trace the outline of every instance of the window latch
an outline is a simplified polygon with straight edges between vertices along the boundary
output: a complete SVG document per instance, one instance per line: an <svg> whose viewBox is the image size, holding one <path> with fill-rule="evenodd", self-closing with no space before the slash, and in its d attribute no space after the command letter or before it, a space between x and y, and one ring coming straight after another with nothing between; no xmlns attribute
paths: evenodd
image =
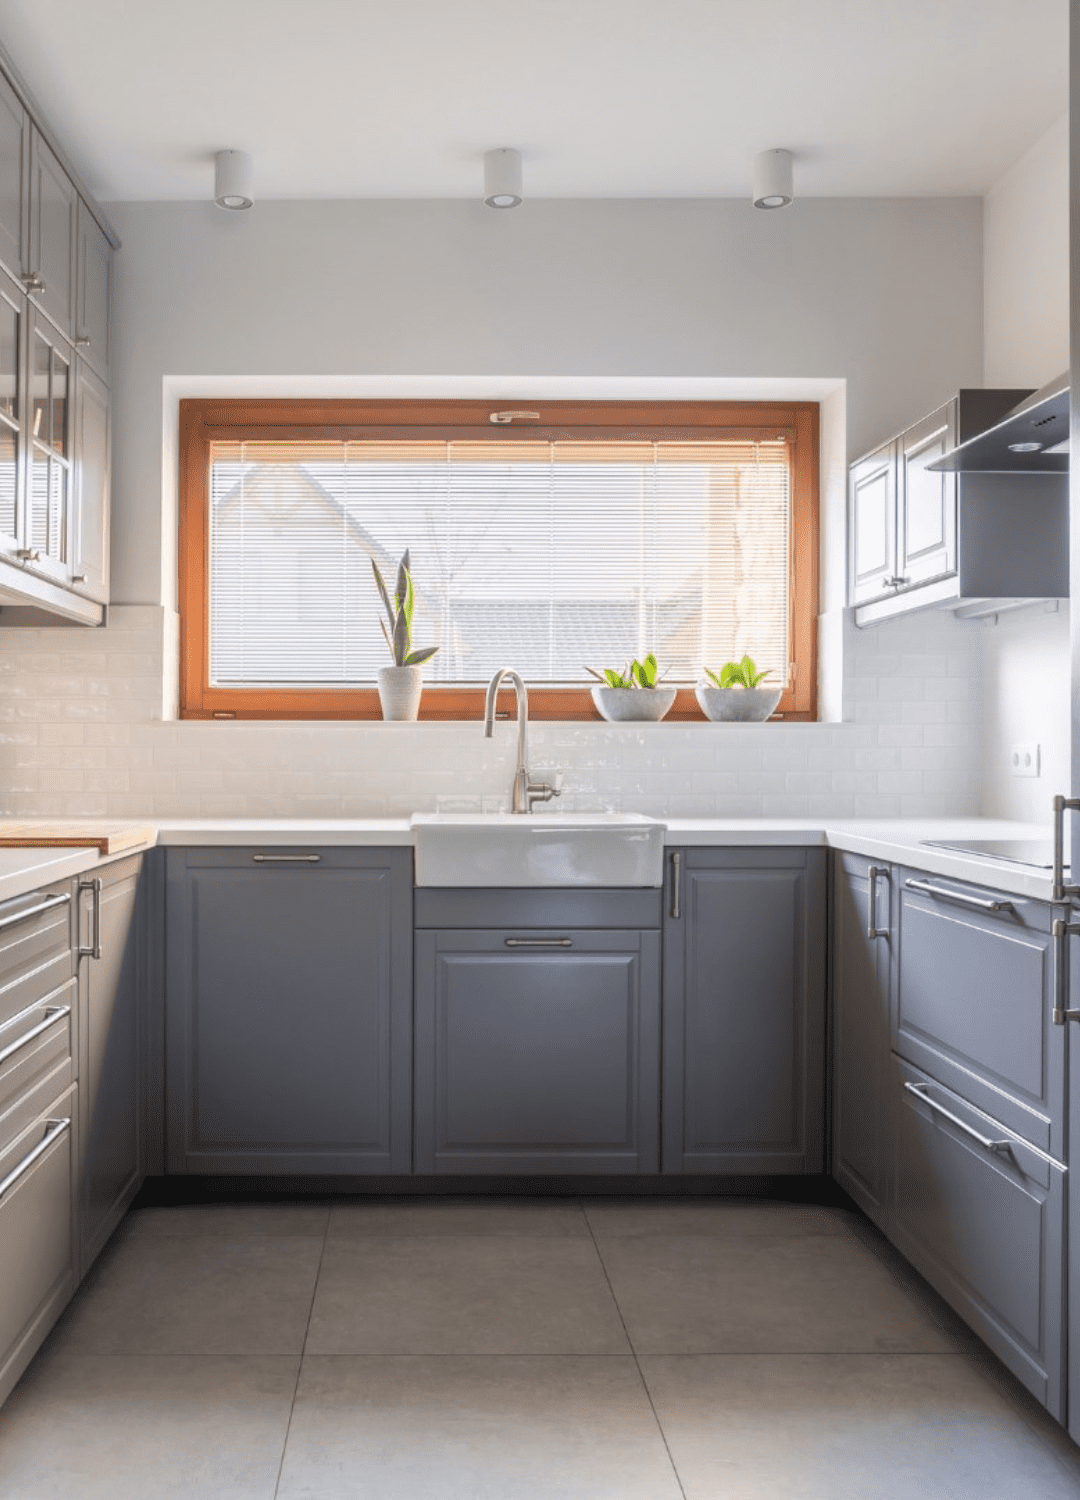
<svg viewBox="0 0 1080 1500"><path fill-rule="evenodd" d="M540 421L540 412L522 410L493 411L489 415L489 422L498 425L507 425L519 420Z"/></svg>

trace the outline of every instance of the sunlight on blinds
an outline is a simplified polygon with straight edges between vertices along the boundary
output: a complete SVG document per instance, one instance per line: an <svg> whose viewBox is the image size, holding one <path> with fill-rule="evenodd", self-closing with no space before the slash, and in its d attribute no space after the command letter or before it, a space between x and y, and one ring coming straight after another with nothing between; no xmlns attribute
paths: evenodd
<svg viewBox="0 0 1080 1500"><path fill-rule="evenodd" d="M790 654L790 450L786 441L445 441L423 440L214 443L210 454L210 681L216 686L349 686L370 682L389 659L380 631L370 558L391 581L399 558L408 547L417 597L413 643L441 647L424 671L428 683L477 684L508 663L536 683L582 683L586 666L615 666L655 650L671 684L696 682L702 670L749 652L777 685L788 681Z"/></svg>

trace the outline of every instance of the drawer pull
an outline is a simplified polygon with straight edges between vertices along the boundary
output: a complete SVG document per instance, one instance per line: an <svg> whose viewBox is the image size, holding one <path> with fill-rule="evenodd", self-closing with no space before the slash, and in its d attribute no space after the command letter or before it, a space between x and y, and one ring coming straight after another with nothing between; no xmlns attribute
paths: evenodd
<svg viewBox="0 0 1080 1500"><path fill-rule="evenodd" d="M0 1181L0 1200L48 1149L64 1131L70 1128L71 1122L70 1118L55 1120L48 1120L46 1132L41 1142L29 1152L17 1166Z"/></svg>
<svg viewBox="0 0 1080 1500"><path fill-rule="evenodd" d="M25 1033L16 1041L0 1051L0 1064L4 1063L30 1042L50 1028L55 1022L65 1016L70 1015L71 1010L70 1006L47 1007L43 1020Z"/></svg>
<svg viewBox="0 0 1080 1500"><path fill-rule="evenodd" d="M555 947L568 948L573 946L573 940L568 937L549 937L523 938L511 937L504 940L506 946L511 948L524 947L537 947L546 948Z"/></svg>
<svg viewBox="0 0 1080 1500"><path fill-rule="evenodd" d="M1080 1009L1066 1007L1066 992L1068 987L1066 942L1068 937L1080 935L1080 925L1056 918L1052 923L1053 955L1053 984L1054 1004L1052 1012L1052 1020L1055 1025L1063 1025L1068 1021L1080 1021Z"/></svg>
<svg viewBox="0 0 1080 1500"><path fill-rule="evenodd" d="M877 897L876 884L879 877L888 878L888 872L872 864L868 869L869 890L868 897L868 920L867 935L868 939L889 938L890 934L888 928L877 928L876 923L876 901Z"/></svg>
<svg viewBox="0 0 1080 1500"><path fill-rule="evenodd" d="M680 852L674 852L671 857L672 875L672 899L670 913L671 919L678 920L681 914L681 856Z"/></svg>
<svg viewBox="0 0 1080 1500"><path fill-rule="evenodd" d="M928 1086L905 1081L904 1088L927 1105L935 1112L946 1119L965 1134L974 1140L984 1149L995 1153L1012 1155L1013 1147L1009 1140L994 1140L980 1134L959 1117L928 1095L925 1091Z"/></svg>
<svg viewBox="0 0 1080 1500"><path fill-rule="evenodd" d="M61 905L70 903L71 898L70 893L62 893L49 896L41 903L17 913L0 918L0 930L17 924L32 917L53 909Z"/></svg>
<svg viewBox="0 0 1080 1500"><path fill-rule="evenodd" d="M1012 901L989 898L980 898L961 892L935 886L929 883L915 880L907 880L905 884L908 889L918 891L937 899L942 899L977 910L992 911L1016 911Z"/></svg>
<svg viewBox="0 0 1080 1500"><path fill-rule="evenodd" d="M93 934L91 943L88 947L80 944L77 950L77 958L87 957L98 960L102 957L101 932L102 878L96 877L88 881L80 881L79 891L91 891L93 895Z"/></svg>
<svg viewBox="0 0 1080 1500"><path fill-rule="evenodd" d="M252 857L254 863L302 863L313 864L321 861L321 855L316 853L286 855L255 853Z"/></svg>

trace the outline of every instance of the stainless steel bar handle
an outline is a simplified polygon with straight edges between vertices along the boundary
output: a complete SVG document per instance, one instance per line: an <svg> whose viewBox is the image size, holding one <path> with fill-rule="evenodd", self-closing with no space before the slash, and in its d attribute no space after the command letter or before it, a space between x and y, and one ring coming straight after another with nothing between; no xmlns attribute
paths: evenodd
<svg viewBox="0 0 1080 1500"><path fill-rule="evenodd" d="M24 276L22 279L24 287L28 292L44 293L46 290L46 284L40 273L35 272Z"/></svg>
<svg viewBox="0 0 1080 1500"><path fill-rule="evenodd" d="M79 891L91 891L93 895L93 934L91 944L86 946L80 944L77 950L77 956L98 959L102 957L101 934L101 911L102 881L99 876L87 881L79 881Z"/></svg>
<svg viewBox="0 0 1080 1500"><path fill-rule="evenodd" d="M22 1035L19 1039L0 1051L0 1065L5 1062L33 1040L51 1027L57 1021L71 1013L71 1006L46 1007L42 1021Z"/></svg>
<svg viewBox="0 0 1080 1500"><path fill-rule="evenodd" d="M547 938L521 938L509 937L504 940L505 946L512 948L521 947L541 947L546 948L553 947L568 948L573 946L573 941L570 937Z"/></svg>
<svg viewBox="0 0 1080 1500"><path fill-rule="evenodd" d="M927 1105L936 1113L946 1119L965 1134L977 1142L983 1149L1000 1154L1013 1154L1013 1143L1008 1140L994 1140L980 1134L959 1117L931 1097L925 1091L928 1086L905 1081L904 1088Z"/></svg>
<svg viewBox="0 0 1080 1500"><path fill-rule="evenodd" d="M0 919L0 930L1 930L62 905L70 903L71 898L70 893L65 892L52 895L44 899L41 903Z"/></svg>
<svg viewBox="0 0 1080 1500"><path fill-rule="evenodd" d="M70 1118L55 1120L48 1119L46 1132L41 1142L28 1153L19 1164L0 1181L0 1200L49 1148L64 1131L70 1128L71 1122Z"/></svg>
<svg viewBox="0 0 1080 1500"><path fill-rule="evenodd" d="M679 919L681 914L681 853L673 852L671 857L672 875L672 901L670 911L671 919Z"/></svg>
<svg viewBox="0 0 1080 1500"><path fill-rule="evenodd" d="M867 935L868 939L889 938L890 934L888 927L880 929L876 926L876 903L877 895L876 886L878 878L882 876L888 879L888 871L872 865L868 869L869 890L868 895L868 918Z"/></svg>
<svg viewBox="0 0 1080 1500"><path fill-rule="evenodd" d="M1063 919L1055 919L1052 924L1053 966L1053 985L1054 1005L1052 1011L1052 1022L1057 1025L1063 1025L1068 1021L1080 1020L1080 1009L1069 1009L1066 1004L1068 982L1067 941L1070 935L1080 935L1080 924L1067 922Z"/></svg>
<svg viewBox="0 0 1080 1500"><path fill-rule="evenodd" d="M935 886L927 882L912 880L905 880L906 888L917 891L937 899L941 899L974 909L988 911L1015 911L1014 905L1011 901L988 898L980 898L961 892Z"/></svg>
<svg viewBox="0 0 1080 1500"><path fill-rule="evenodd" d="M252 857L254 863L302 863L313 864L321 861L321 855L316 853L289 855L282 855L255 853Z"/></svg>
<svg viewBox="0 0 1080 1500"><path fill-rule="evenodd" d="M1057 794L1053 799L1053 882L1052 901L1062 902L1071 897L1080 895L1080 885L1074 884L1066 885L1064 881L1064 815L1066 811L1080 812L1080 799L1070 799Z"/></svg>

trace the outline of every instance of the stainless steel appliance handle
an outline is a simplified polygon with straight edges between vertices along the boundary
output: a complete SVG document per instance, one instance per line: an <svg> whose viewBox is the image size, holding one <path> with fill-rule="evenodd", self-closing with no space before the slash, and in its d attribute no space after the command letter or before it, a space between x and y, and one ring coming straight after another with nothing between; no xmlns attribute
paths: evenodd
<svg viewBox="0 0 1080 1500"><path fill-rule="evenodd" d="M321 855L316 853L286 855L255 853L252 857L253 862L266 864L271 863L302 863L313 864L321 861Z"/></svg>
<svg viewBox="0 0 1080 1500"><path fill-rule="evenodd" d="M50 895L38 904L6 917L0 918L0 930L1 930L62 905L70 903L71 897L69 892Z"/></svg>
<svg viewBox="0 0 1080 1500"><path fill-rule="evenodd" d="M35 1038L47 1030L58 1020L71 1013L71 1007L66 1005L58 1007L49 1007L45 1010L42 1021L23 1034L19 1039L0 1051L0 1065L5 1062Z"/></svg>
<svg viewBox="0 0 1080 1500"><path fill-rule="evenodd" d="M1071 897L1080 895L1080 885L1064 883L1064 812L1069 811L1076 812L1080 811L1080 799L1069 799L1057 794L1053 799L1053 884L1052 899L1055 903L1062 902Z"/></svg>
<svg viewBox="0 0 1080 1500"><path fill-rule="evenodd" d="M888 928L879 929L876 925L876 901L877 897L876 886L878 878L883 876L888 880L888 871L872 865L868 867L869 892L868 897L868 918L867 935L868 939L889 938L890 933Z"/></svg>
<svg viewBox="0 0 1080 1500"><path fill-rule="evenodd" d="M942 899L977 910L990 911L1015 911L1014 904L1008 900L975 897L969 894L935 886L927 882L912 880L905 880L906 888L917 891L937 899Z"/></svg>
<svg viewBox="0 0 1080 1500"><path fill-rule="evenodd" d="M49 1148L65 1130L69 1129L71 1124L70 1118L48 1120L46 1132L41 1142L28 1153L17 1166L0 1181L0 1200Z"/></svg>
<svg viewBox="0 0 1080 1500"><path fill-rule="evenodd" d="M88 881L79 881L79 891L91 891L93 895L93 934L91 944L86 946L80 944L77 950L77 957L88 957L99 960L102 956L101 937L101 916L102 878L96 877Z"/></svg>
<svg viewBox="0 0 1080 1500"><path fill-rule="evenodd" d="M935 1112L947 1120L986 1150L1000 1154L1012 1154L1013 1148L1012 1142L1008 1140L994 1140L980 1134L959 1117L928 1095L925 1091L928 1086L905 1081L904 1088L927 1105Z"/></svg>
<svg viewBox="0 0 1080 1500"><path fill-rule="evenodd" d="M671 856L672 878L672 899L670 913L672 919L679 919L681 914L681 853L673 852Z"/></svg>
<svg viewBox="0 0 1080 1500"><path fill-rule="evenodd" d="M545 948L554 947L568 948L573 946L573 940L568 937L546 938L541 937L533 938L523 938L509 937L504 940L505 946L512 948L521 947L541 947Z"/></svg>

